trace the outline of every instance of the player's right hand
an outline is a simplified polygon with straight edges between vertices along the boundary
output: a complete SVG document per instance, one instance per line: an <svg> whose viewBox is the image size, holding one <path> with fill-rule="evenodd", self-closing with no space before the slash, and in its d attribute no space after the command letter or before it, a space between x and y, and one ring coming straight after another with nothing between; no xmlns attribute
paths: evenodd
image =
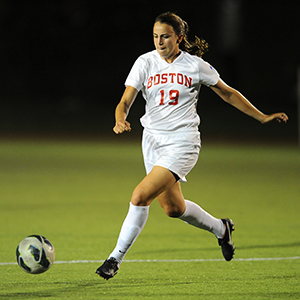
<svg viewBox="0 0 300 300"><path fill-rule="evenodd" d="M124 133L122 132L126 131L131 131L131 127L129 122L125 121L118 121L114 127L113 130L116 134Z"/></svg>

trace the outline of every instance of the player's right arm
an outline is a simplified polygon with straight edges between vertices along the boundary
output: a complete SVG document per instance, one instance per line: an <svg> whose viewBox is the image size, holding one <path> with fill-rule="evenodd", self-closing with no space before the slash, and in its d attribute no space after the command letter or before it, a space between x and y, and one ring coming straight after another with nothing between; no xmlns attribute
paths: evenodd
<svg viewBox="0 0 300 300"><path fill-rule="evenodd" d="M131 86L127 86L119 103L116 108L115 113L115 125L113 129L113 131L117 134L123 133L125 131L131 131L130 122L126 121L130 108L132 105L138 93L138 92L135 88Z"/></svg>

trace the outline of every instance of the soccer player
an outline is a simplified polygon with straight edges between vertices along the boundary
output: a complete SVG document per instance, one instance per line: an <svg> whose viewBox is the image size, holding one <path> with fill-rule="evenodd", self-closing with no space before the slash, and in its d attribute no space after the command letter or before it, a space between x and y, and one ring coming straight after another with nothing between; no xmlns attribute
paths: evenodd
<svg viewBox="0 0 300 300"><path fill-rule="evenodd" d="M134 64L125 82L125 91L115 111L115 126L113 130L117 135L131 130L130 124L126 119L130 109L139 91L141 91L146 102L145 114L141 119L141 123L144 128L142 142L143 156L147 175L135 188L132 194L129 210L121 229L115 248L101 266L95 272L107 280L116 274L124 257L142 230L148 218L149 207L152 201L156 199L169 217L178 218L189 224L208 231L216 236L225 260L229 261L233 258L235 247L232 241L232 234L234 223L229 218L219 219L214 217L202 209L198 204L185 199L181 191L180 182L186 182L185 176L189 173L197 161L201 145L198 128L200 121L196 108L200 88L202 84L208 86L226 102L262 123L266 123L274 120L287 122L288 118L285 113L277 113L266 115L253 106L244 96L221 80L216 70L201 58L207 47L207 43L196 36L194 43L187 40L188 24L175 14L168 12L158 16L154 22L153 33L154 44L156 49L139 57Z"/></svg>

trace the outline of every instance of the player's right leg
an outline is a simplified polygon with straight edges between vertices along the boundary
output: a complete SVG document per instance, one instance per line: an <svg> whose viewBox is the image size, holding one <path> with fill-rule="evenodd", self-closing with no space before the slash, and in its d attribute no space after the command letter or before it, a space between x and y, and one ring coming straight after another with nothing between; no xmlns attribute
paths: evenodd
<svg viewBox="0 0 300 300"><path fill-rule="evenodd" d="M168 170L162 167L154 166L152 170L135 189L132 195L131 201L128 213L124 221L118 238L116 247L109 256L109 258L97 269L96 273L107 280L116 274L126 254L129 250L142 230L147 220L149 211L149 207L152 201L161 193L166 189L167 189L175 183L174 175Z"/></svg>

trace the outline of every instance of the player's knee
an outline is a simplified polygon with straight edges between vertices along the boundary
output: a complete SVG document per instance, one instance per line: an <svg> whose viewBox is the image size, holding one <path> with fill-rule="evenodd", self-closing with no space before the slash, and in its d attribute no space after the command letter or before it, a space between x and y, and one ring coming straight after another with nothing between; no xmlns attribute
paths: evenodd
<svg viewBox="0 0 300 300"><path fill-rule="evenodd" d="M150 205L151 201L147 196L144 191L138 188L135 188L132 194L131 201L132 204L136 206L146 206Z"/></svg>
<svg viewBox="0 0 300 300"><path fill-rule="evenodd" d="M164 206L163 208L165 212L167 215L168 216L172 218L176 218L180 217L183 213L182 209L178 207L174 206Z"/></svg>

